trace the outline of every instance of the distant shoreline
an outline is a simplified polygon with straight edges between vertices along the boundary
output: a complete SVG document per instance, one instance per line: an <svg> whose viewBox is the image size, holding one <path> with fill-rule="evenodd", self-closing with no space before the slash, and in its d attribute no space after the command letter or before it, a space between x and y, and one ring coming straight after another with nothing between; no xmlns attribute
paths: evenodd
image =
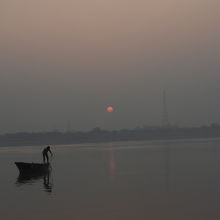
<svg viewBox="0 0 220 220"><path fill-rule="evenodd" d="M0 135L0 147L17 146L49 145L68 145L72 144L95 143L124 142L129 141L170 141L188 139L190 140L195 139L216 139L220 138L220 125L211 125L213 126L208 126L189 128L183 128L169 127L165 128L161 127L143 128L116 130L110 131L99 128L94 128L93 130L86 132L79 131L77 132L37 132L33 133L25 132L15 133Z"/></svg>

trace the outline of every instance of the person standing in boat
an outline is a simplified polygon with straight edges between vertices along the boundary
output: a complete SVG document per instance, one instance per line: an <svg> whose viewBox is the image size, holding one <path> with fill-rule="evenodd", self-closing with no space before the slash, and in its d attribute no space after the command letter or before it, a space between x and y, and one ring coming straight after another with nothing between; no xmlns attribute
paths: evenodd
<svg viewBox="0 0 220 220"><path fill-rule="evenodd" d="M53 155L53 154L50 149L50 146L46 146L48 147L44 148L42 152L43 156L43 161L45 164L46 160L48 164L49 162L49 158L48 153L49 151L52 157Z"/></svg>

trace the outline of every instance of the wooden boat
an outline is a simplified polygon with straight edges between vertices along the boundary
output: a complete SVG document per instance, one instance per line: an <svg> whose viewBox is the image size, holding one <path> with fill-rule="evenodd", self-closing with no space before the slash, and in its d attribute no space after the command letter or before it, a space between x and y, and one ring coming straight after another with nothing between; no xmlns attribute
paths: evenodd
<svg viewBox="0 0 220 220"><path fill-rule="evenodd" d="M21 173L34 173L32 174L38 173L42 173L50 171L51 168L50 163L31 163L19 162L15 162L16 165L20 172Z"/></svg>

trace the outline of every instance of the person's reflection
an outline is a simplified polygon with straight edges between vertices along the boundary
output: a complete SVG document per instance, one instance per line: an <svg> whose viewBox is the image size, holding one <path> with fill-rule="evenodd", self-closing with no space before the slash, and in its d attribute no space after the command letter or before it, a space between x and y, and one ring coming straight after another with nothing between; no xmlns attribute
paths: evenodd
<svg viewBox="0 0 220 220"><path fill-rule="evenodd" d="M16 184L17 186L21 186L27 184L29 185L32 184L39 182L41 180L43 180L43 188L45 192L51 193L52 191L52 185L53 187L52 180L51 175L52 175L51 171L47 171L49 172L37 173L20 173L17 179Z"/></svg>
<svg viewBox="0 0 220 220"><path fill-rule="evenodd" d="M52 191L52 185L51 176L49 172L48 173L44 175L43 180L43 181L45 192L47 192L51 193Z"/></svg>

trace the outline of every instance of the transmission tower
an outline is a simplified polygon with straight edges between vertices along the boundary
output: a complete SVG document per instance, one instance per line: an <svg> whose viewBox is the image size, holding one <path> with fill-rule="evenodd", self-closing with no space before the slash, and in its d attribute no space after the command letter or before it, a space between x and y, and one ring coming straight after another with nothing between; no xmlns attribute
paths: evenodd
<svg viewBox="0 0 220 220"><path fill-rule="evenodd" d="M68 119L66 126L66 131L67 133L72 131L71 121L69 120Z"/></svg>
<svg viewBox="0 0 220 220"><path fill-rule="evenodd" d="M169 127L170 125L168 116L167 103L166 96L166 92L167 91L163 90L163 109L162 122L162 126L165 127Z"/></svg>

